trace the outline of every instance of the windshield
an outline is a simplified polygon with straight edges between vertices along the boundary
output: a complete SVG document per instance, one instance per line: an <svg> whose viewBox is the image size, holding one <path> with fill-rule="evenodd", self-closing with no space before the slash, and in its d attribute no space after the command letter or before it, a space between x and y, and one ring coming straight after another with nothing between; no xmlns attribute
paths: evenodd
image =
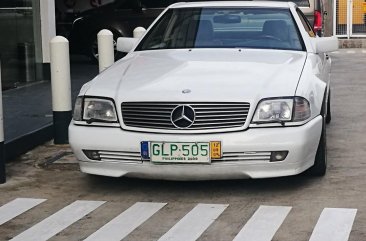
<svg viewBox="0 0 366 241"><path fill-rule="evenodd" d="M180 8L178 9L169 9L152 28L147 34L136 49L136 51L146 50L163 49L200 48L249 48L299 50L303 50L303 44L289 9L270 8Z"/></svg>

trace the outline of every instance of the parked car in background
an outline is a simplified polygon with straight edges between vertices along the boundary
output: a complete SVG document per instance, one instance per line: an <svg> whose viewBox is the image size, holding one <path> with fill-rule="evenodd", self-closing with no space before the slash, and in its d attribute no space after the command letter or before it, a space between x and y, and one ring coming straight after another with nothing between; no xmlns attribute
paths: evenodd
<svg viewBox="0 0 366 241"><path fill-rule="evenodd" d="M324 18L327 14L327 11L325 10L323 0L292 0L301 10L304 14L310 23L313 28L314 32L319 36L323 36L324 32ZM281 1L285 1L287 2L289 0L279 0Z"/></svg>
<svg viewBox="0 0 366 241"><path fill-rule="evenodd" d="M97 41L96 37L98 32L103 29L109 29L114 35L115 40L119 37L132 37L133 29L139 26L147 28L162 11L169 5L180 1L176 0L116 0L115 2L93 9L78 14L78 18L74 20L69 38L72 53L84 54L88 56L92 59L97 59L98 52L97 49ZM322 0L293 0L304 13L314 28L315 33L322 37L323 27L323 15L324 11L323 7ZM198 2L193 0L185 2Z"/></svg>
<svg viewBox="0 0 366 241"><path fill-rule="evenodd" d="M117 39L117 49L129 53L82 87L75 104L73 119L69 127L69 138L72 149L79 160L81 171L92 174L118 177L123 176L183 180L246 178L262 178L295 175L308 169L311 174L320 176L325 174L327 165L326 130L325 124L330 121L329 96L331 59L326 53L338 49L337 37L316 37L310 24L298 7L292 2L268 2L242 1L231 2L178 3L170 6L153 24L141 39L124 37Z"/></svg>
<svg viewBox="0 0 366 241"><path fill-rule="evenodd" d="M71 51L73 53L85 54L92 59L97 59L98 52L97 49L97 33L103 29L108 29L113 33L115 41L119 37L131 37L134 29L138 26L141 26L147 28L163 10L168 5L166 1L158 0L116 0L115 2L93 9L80 13L78 17L74 20L69 38Z"/></svg>

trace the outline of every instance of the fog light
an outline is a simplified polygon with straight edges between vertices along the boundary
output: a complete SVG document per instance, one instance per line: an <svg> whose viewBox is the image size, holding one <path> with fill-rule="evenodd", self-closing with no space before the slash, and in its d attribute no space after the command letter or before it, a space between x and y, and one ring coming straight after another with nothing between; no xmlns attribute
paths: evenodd
<svg viewBox="0 0 366 241"><path fill-rule="evenodd" d="M288 151L273 151L272 153L271 151L271 155L270 162L272 162L283 161L287 156L288 155Z"/></svg>
<svg viewBox="0 0 366 241"><path fill-rule="evenodd" d="M94 160L101 160L100 156L98 151L92 150L83 150L84 153L89 159Z"/></svg>

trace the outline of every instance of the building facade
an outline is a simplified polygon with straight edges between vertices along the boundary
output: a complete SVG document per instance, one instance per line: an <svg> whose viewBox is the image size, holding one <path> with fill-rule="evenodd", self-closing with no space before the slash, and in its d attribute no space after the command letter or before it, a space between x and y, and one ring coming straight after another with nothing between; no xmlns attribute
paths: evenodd
<svg viewBox="0 0 366 241"><path fill-rule="evenodd" d="M2 75L2 81L3 89L13 88L27 82L49 79L49 40L55 36L55 10L54 0L2 0L0 3L0 29L1 33L0 42L0 52Z"/></svg>

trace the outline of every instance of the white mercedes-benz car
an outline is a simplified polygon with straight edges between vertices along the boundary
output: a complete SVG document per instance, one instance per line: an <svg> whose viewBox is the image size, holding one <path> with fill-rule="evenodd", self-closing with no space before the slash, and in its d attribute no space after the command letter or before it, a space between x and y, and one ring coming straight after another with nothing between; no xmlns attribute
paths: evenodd
<svg viewBox="0 0 366 241"><path fill-rule="evenodd" d="M262 178L295 175L307 171L314 175L325 175L327 163L325 123L330 121L329 95L331 58L326 54L337 49L338 43L336 37L317 37L303 14L295 4L289 2L225 1L212 2L177 3L170 6L158 17L141 38L118 38L117 49L129 53L123 58L83 86L76 101L73 118L69 128L69 141L76 156L80 161L81 172L98 175L183 180Z"/></svg>

